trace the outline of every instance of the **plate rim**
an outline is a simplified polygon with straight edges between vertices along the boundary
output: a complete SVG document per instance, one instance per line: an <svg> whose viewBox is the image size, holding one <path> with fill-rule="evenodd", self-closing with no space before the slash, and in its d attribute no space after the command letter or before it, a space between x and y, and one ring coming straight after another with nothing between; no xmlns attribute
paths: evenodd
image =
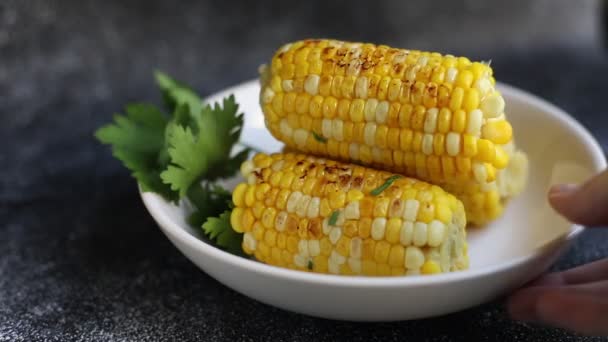
<svg viewBox="0 0 608 342"><path fill-rule="evenodd" d="M324 274L305 272L269 265L226 252L194 236L173 220L163 211L156 207L167 201L155 193L143 192L139 186L140 195L146 208L165 234L176 238L191 248L200 251L204 254L215 259L219 259L236 267L243 268L261 275L282 278L289 280L310 284L349 287L377 287L390 288L427 285L438 285L484 277L496 273L501 273L517 267L543 255L545 250L549 250L552 245L562 240L566 242L572 241L584 231L584 226L573 224L569 233L557 236L522 256L500 263L492 265L486 265L478 268L434 275L432 277L418 276L397 277L391 276L378 276L374 277ZM599 143L587 129L573 117L563 110L549 102L529 92L508 84L497 82L497 86L502 93L521 98L526 102L538 107L549 113L554 118L571 127L590 149L596 173L607 167L606 158ZM234 93L239 89L252 86L259 82L256 78L223 89L205 97L204 101L221 96L228 93Z"/></svg>

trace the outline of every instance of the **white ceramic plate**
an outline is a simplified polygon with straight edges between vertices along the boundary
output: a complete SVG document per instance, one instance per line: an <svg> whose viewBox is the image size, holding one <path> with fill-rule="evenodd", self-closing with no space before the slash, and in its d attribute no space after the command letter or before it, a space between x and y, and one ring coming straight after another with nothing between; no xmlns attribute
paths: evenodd
<svg viewBox="0 0 608 342"><path fill-rule="evenodd" d="M506 85L500 85L518 146L528 153L530 160L530 182L524 193L511 202L502 218L482 229L469 231L470 270L431 276L389 277L371 278L315 274L279 268L229 254L201 240L185 222L185 211L150 193L141 194L145 205L166 235L180 251L205 272L232 289L267 304L297 312L332 319L367 321L381 321L415 319L439 315L461 310L490 300L532 279L550 266L573 238L582 231L583 227L573 226L555 214L545 201L547 188L556 182L579 182L607 166L600 146L584 128L567 114L554 106L525 92ZM207 98L208 102L218 101L225 96L234 93L242 111L246 114L242 140L248 144L269 152L279 151L282 145L266 131L258 101L259 87L257 81L250 81L225 90Z"/></svg>

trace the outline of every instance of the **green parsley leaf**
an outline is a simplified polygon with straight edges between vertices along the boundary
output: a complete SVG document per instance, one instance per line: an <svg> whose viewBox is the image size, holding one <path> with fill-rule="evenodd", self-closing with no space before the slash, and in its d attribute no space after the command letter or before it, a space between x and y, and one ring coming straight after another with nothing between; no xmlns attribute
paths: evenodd
<svg viewBox="0 0 608 342"><path fill-rule="evenodd" d="M339 215L339 211L337 210L333 212L332 213L330 217L329 216L328 224L330 225L334 225L338 222L337 221Z"/></svg>
<svg viewBox="0 0 608 342"><path fill-rule="evenodd" d="M316 140L321 143L327 143L327 138L326 138L321 135L320 135L314 131L312 131L312 134L315 139Z"/></svg>
<svg viewBox="0 0 608 342"><path fill-rule="evenodd" d="M114 156L122 162L124 166L132 172L132 176L138 181L143 191L150 191L160 194L167 199L173 201L177 200L177 194L171 191L170 187L161 180L160 173L167 167L167 161L163 161L160 155L164 145L165 127L168 121L165 115L154 106L146 104L132 104L125 107L126 115L118 114L114 115L114 122L100 127L95 133L96 138L104 144L111 145Z"/></svg>
<svg viewBox="0 0 608 342"><path fill-rule="evenodd" d="M205 222L208 217L214 217L219 215L228 208L233 208L231 192L216 184L205 183L199 186L192 186L189 190L187 196L190 202L196 210L192 213L188 219L189 224L196 227L200 227Z"/></svg>
<svg viewBox="0 0 608 342"><path fill-rule="evenodd" d="M403 176L399 175L392 175L381 185L378 187L370 191L371 196L376 196L383 192L385 190L397 179L401 178Z"/></svg>
<svg viewBox="0 0 608 342"><path fill-rule="evenodd" d="M180 105L187 104L195 115L200 112L203 106L203 100L197 95L195 91L186 85L175 80L162 72L156 71L155 74L156 81L161 90L162 96L169 110L173 112Z"/></svg>
<svg viewBox="0 0 608 342"><path fill-rule="evenodd" d="M180 196L185 196L190 186L202 179L212 181L232 175L246 158L249 151L242 152L231 158L230 155L233 147L239 139L243 123L243 114L238 114L238 105L235 101L234 96L224 99L222 107L216 103L213 107L206 105L198 115L190 112L193 117L193 122L191 126L186 126L179 124L168 125L167 140L169 146L168 151L171 161L168 169L160 174L163 181L171 185L171 189L179 192Z"/></svg>
<svg viewBox="0 0 608 342"><path fill-rule="evenodd" d="M241 247L243 234L234 231L230 223L230 217L231 211L227 210L220 214L219 217L209 217L202 226L202 228L206 235L220 247L228 252L242 256L243 252Z"/></svg>

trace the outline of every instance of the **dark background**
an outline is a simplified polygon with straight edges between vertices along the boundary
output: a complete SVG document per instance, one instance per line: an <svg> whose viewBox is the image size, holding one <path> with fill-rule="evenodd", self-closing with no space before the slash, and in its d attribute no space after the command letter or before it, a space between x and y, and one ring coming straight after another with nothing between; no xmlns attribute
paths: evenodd
<svg viewBox="0 0 608 342"><path fill-rule="evenodd" d="M600 141L605 150L608 146L607 106L608 64L604 41L603 2L594 0L440 1L222 1L74 1L0 1L0 341L172 341L177 340L250 341L402 341L540 341L596 340L556 329L513 322L508 318L501 300L448 316L420 321L374 324L339 322L310 318L265 306L224 287L199 270L181 255L156 227L139 200L134 180L110 155L110 151L93 140L92 132L131 100L159 100L151 73L158 68L188 83L205 95L256 76L256 70L282 42L309 37L326 37L377 42L398 46L467 55L474 59L491 59L497 78L535 93L565 109L583 123ZM608 256L608 231L596 229L585 232L555 267L559 270Z"/></svg>

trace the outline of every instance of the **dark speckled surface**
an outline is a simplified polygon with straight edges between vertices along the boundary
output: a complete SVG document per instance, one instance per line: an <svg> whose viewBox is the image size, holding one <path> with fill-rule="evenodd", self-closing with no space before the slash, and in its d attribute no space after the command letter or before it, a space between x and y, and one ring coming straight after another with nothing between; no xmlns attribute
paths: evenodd
<svg viewBox="0 0 608 342"><path fill-rule="evenodd" d="M159 67L190 83L206 94L254 76L257 68L280 42L307 36L339 36L457 52L491 60L499 79L530 91L558 105L576 117L608 148L608 122L605 101L608 88L608 58L599 44L597 1L542 1L485 2L480 0L460 2L429 1L424 4L382 2L368 10L363 1L347 7L347 2L276 5L268 0L252 4L213 1L172 3L159 1L6 1L0 2L0 171L0 341L404 341L593 341L601 338L583 337L556 329L513 322L507 316L501 300L447 316L420 321L368 324L328 321L290 313L255 302L219 284L190 263L163 236L139 200L135 183L107 150L92 139L92 131L130 100L158 100L151 76L152 69ZM585 232L554 268L563 269L608 256L608 230L596 229ZM423 30L417 25L434 14ZM508 29L502 24L516 22Z"/></svg>

